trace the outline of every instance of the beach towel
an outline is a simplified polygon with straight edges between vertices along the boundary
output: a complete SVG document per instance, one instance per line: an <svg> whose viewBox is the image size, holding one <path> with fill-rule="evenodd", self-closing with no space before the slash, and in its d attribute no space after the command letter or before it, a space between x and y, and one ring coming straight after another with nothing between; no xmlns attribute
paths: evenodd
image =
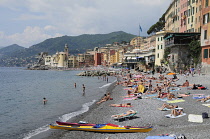
<svg viewBox="0 0 210 139"><path fill-rule="evenodd" d="M165 109L158 108L158 110L165 111L171 110L172 109L164 108Z"/></svg>
<svg viewBox="0 0 210 139"><path fill-rule="evenodd" d="M180 99L175 99L177 100L172 100L166 102L168 103L175 103L184 102L186 100Z"/></svg>
<svg viewBox="0 0 210 139"><path fill-rule="evenodd" d="M138 98L136 97L127 97L122 99L126 100L133 100Z"/></svg>
<svg viewBox="0 0 210 139"><path fill-rule="evenodd" d="M123 119L130 118L134 117L137 113L137 111L134 111L136 112L122 117L111 117L115 120L118 120ZM119 114L117 115L121 115L123 114Z"/></svg>
<svg viewBox="0 0 210 139"><path fill-rule="evenodd" d="M168 101L168 99L166 98L152 98L155 99L162 101Z"/></svg>
<svg viewBox="0 0 210 139"><path fill-rule="evenodd" d="M113 107L134 107L132 106L110 106Z"/></svg>
<svg viewBox="0 0 210 139"><path fill-rule="evenodd" d="M165 115L165 117L170 118L178 118L186 115L186 113L182 113L181 115L176 116L169 114Z"/></svg>
<svg viewBox="0 0 210 139"><path fill-rule="evenodd" d="M201 104L208 107L210 107L210 104Z"/></svg>
<svg viewBox="0 0 210 139"><path fill-rule="evenodd" d="M149 136L144 139L176 139L173 137L167 136L163 135L165 136Z"/></svg>
<svg viewBox="0 0 210 139"><path fill-rule="evenodd" d="M158 95L156 94L149 94L145 96L149 97L156 97Z"/></svg>
<svg viewBox="0 0 210 139"><path fill-rule="evenodd" d="M134 88L124 88L124 90L128 90L132 91Z"/></svg>
<svg viewBox="0 0 210 139"><path fill-rule="evenodd" d="M202 123L203 121L202 115L189 114L188 116L188 120L189 122L193 122Z"/></svg>
<svg viewBox="0 0 210 139"><path fill-rule="evenodd" d="M193 99L200 99L205 98L205 95L203 94L193 94Z"/></svg>

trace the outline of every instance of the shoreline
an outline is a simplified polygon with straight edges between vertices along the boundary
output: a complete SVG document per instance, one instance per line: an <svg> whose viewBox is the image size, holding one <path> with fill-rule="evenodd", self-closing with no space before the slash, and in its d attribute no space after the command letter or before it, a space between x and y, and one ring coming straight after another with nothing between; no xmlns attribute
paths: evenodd
<svg viewBox="0 0 210 139"><path fill-rule="evenodd" d="M31 137L30 139L38 139L36 138L43 139L58 139L63 137L68 131L62 130L54 130L52 131L51 129L45 132L43 132L37 135ZM96 104L96 102L100 100L102 97L103 99L103 96L94 103L90 106L89 107L88 111L85 112L76 116L71 118L72 119L67 120L67 122L73 122L78 121L76 122L82 121L84 121L80 119L85 119L86 116L90 114L90 112L91 112L96 109L97 109L99 105ZM112 92L115 87L116 81L113 81L107 88L104 92L104 93L109 92L112 94L114 92ZM55 124L55 121L54 122Z"/></svg>
<svg viewBox="0 0 210 139"><path fill-rule="evenodd" d="M73 122L86 121L90 123L112 123L120 125L139 126L144 126L151 125L154 127L152 131L145 133L120 133L116 134L102 133L87 132L79 131L70 131L58 130L50 129L53 134L43 139L78 139L82 138L91 139L104 139L108 137L111 139L136 138L144 139L148 136L154 136L160 134L177 134L175 135L184 134L188 138L196 139L200 138L205 139L209 139L209 133L210 119L204 119L203 123L196 123L188 122L188 118L188 114L193 114L200 115L204 112L210 113L210 108L202 105L206 103L196 102L196 99L192 99L192 96L184 97L185 102L175 103L180 107L184 108L184 111L187 115L182 117L173 119L164 117L165 115L170 113L170 111L161 111L156 108L162 107L162 104L166 102L155 99L124 100L121 96L126 96L126 91L122 89L125 87L117 85L118 86L114 86L111 92L111 97L114 99L102 103L98 105L94 104L90 107L89 111L73 118L68 122ZM185 80L189 80L190 84L196 83L197 84L201 84L210 89L210 84L207 83L210 79L210 75L204 75L198 76L196 73L195 77L186 77L178 75L179 80L174 83L178 84L182 84ZM122 113L130 109L138 111L137 117L131 120L124 121L120 122L116 122L111 119L111 115ZM176 94L179 92L184 93L189 92L192 94L202 94L209 95L209 90L187 90L187 88L181 88ZM131 102L134 107L130 108L113 107L109 107L109 104L115 104L126 103ZM158 83L153 82L153 86ZM155 74L156 78L159 74Z"/></svg>

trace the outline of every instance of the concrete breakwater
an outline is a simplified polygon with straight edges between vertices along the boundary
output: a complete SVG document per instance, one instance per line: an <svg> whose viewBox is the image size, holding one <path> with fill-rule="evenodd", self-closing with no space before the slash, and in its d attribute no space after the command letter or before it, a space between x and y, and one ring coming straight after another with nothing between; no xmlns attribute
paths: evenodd
<svg viewBox="0 0 210 139"><path fill-rule="evenodd" d="M104 75L109 76L110 76L116 73L112 71L84 71L82 72L77 74L77 76L106 76Z"/></svg>

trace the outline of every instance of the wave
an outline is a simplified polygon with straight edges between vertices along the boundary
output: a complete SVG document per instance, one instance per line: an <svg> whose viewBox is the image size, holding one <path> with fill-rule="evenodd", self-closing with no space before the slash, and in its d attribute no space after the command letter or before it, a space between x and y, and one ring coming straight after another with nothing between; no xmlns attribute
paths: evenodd
<svg viewBox="0 0 210 139"><path fill-rule="evenodd" d="M109 83L104 85L98 88L103 88L109 86L113 83L117 81L118 80L115 80L111 83Z"/></svg>
<svg viewBox="0 0 210 139"><path fill-rule="evenodd" d="M73 117L74 117L81 114L86 112L88 111L90 106L94 104L96 101L97 100L93 100L93 101L83 104L81 110L67 114L65 114L60 117L59 116L59 120L65 122L72 118ZM30 139L30 138L39 134L43 132L45 132L49 130L49 128L50 130L49 125L45 125L37 129L33 130L26 134L25 134L23 139Z"/></svg>

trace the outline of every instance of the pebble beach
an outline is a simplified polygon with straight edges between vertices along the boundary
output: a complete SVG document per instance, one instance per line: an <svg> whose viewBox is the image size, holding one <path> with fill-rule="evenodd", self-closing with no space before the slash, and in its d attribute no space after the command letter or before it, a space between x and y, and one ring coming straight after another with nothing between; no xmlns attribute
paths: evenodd
<svg viewBox="0 0 210 139"><path fill-rule="evenodd" d="M165 102L160 100L154 99L150 97L134 100L124 100L122 96L128 95L127 93L124 86L113 84L108 88L107 92L111 92L111 97L114 100L109 100L100 104L95 104L91 106L89 111L71 119L67 122L73 122L86 121L89 123L94 123L98 124L103 123L111 123L119 125L128 126L137 126L141 127L150 125L153 126L153 130L149 132L145 133L97 133L93 132L73 131L50 129L51 134L43 138L48 139L110 139L144 139L148 136L156 136L162 134L173 134L177 135L182 134L188 139L209 139L210 137L209 129L210 125L210 118L204 119L202 123L192 122L188 121L188 114L202 115L203 112L210 114L210 107L205 106L201 104L210 104L207 102L197 102L196 99L193 99L193 94L203 94L207 96L210 95L209 91L210 85L209 83L210 79L210 75L199 74L194 74L193 78L191 75L187 76L178 75L176 76L180 79L174 83L179 84L183 84L187 79L190 84L201 84L209 89L205 90L188 90L187 87L182 87L180 90L173 92L176 96L179 93L188 93L191 95L181 98L186 101L173 104L183 108L185 114L187 115L177 118L167 118L164 116L171 113L171 111L162 111L158 110ZM131 109L138 112L134 118L121 121L116 121L111 118L112 115L123 113ZM130 103L134 106L130 108L122 107L110 107L109 104L121 104L123 103ZM152 81L153 87L157 84L155 80ZM171 75L162 74L167 77L172 78ZM158 73L153 76L158 78L159 74ZM152 76L151 74L147 76Z"/></svg>

